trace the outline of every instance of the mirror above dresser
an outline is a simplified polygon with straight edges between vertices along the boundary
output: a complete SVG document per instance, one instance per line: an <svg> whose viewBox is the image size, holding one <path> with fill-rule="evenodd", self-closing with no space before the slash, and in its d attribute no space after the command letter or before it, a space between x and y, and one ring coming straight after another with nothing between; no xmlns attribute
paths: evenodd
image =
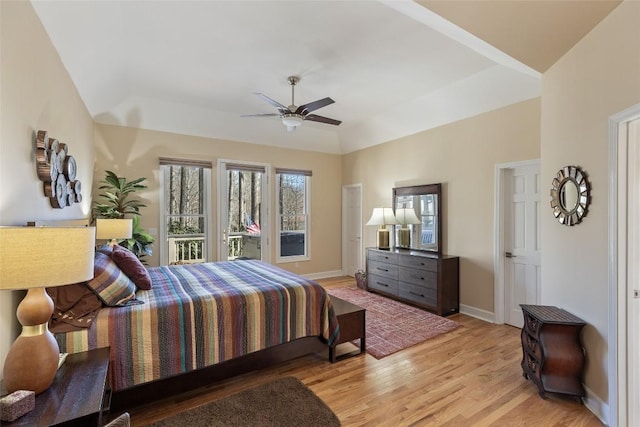
<svg viewBox="0 0 640 427"><path fill-rule="evenodd" d="M400 224L395 226L394 234L396 246L402 248L441 253L443 237L441 216L441 183L393 188L393 206L396 217Z"/></svg>

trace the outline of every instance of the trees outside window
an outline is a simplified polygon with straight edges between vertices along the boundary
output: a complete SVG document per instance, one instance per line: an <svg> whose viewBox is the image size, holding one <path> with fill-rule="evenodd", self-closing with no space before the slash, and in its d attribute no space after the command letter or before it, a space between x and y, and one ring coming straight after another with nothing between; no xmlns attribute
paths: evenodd
<svg viewBox="0 0 640 427"><path fill-rule="evenodd" d="M163 231L167 238L166 263L184 263L203 262L207 260L207 250L208 242L207 233L208 213L207 204L210 182L210 168L186 164L182 165L177 162L172 162L168 164L161 164L161 170L163 177Z"/></svg>
<svg viewBox="0 0 640 427"><path fill-rule="evenodd" d="M309 202L310 172L304 171L280 170L276 169L276 174L278 209L278 227L277 231L279 238L277 242L279 261L293 261L309 258Z"/></svg>

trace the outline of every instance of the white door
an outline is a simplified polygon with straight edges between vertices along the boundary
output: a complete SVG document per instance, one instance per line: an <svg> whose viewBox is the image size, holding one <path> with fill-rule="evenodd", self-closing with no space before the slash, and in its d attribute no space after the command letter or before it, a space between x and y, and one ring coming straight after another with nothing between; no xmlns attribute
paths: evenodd
<svg viewBox="0 0 640 427"><path fill-rule="evenodd" d="M362 230L362 187L360 184L343 186L342 233L343 239L343 274L353 276L358 270L363 269L361 232Z"/></svg>
<svg viewBox="0 0 640 427"><path fill-rule="evenodd" d="M540 222L540 177L539 164L533 164L509 168L504 175L505 217L504 226L504 291L504 303L505 323L521 328L523 324L523 317L520 304L537 304L539 300L541 256L539 244L540 238L539 226Z"/></svg>
<svg viewBox="0 0 640 427"><path fill-rule="evenodd" d="M218 160L218 220L219 240L218 261L246 258L270 261L269 241L268 237L269 213L267 208L269 204L268 191L268 165L232 161Z"/></svg>

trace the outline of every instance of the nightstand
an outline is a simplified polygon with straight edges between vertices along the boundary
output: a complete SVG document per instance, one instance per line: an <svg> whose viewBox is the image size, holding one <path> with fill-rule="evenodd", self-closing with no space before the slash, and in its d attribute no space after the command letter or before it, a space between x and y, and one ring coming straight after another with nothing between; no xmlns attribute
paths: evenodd
<svg viewBox="0 0 640 427"><path fill-rule="evenodd" d="M586 322L564 310L553 306L531 305L520 304L524 318L524 323L521 334L523 357L521 364L524 377L534 382L538 388L540 396L544 398L546 392L561 393L575 396L582 402L585 392L582 382L583 373L585 362L585 355L580 340L580 333Z"/></svg>
<svg viewBox="0 0 640 427"><path fill-rule="evenodd" d="M335 296L331 296L331 300L338 322L340 330L340 335L338 340L333 346L329 348L329 359L331 363L359 354L364 353L366 349L365 331L365 309L356 305L341 299ZM356 339L360 339L360 349L346 354L336 355L336 346Z"/></svg>
<svg viewBox="0 0 640 427"><path fill-rule="evenodd" d="M3 427L18 426L102 426L102 415L105 398L107 373L109 364L109 348L102 348L79 353L69 354L64 362L57 372L53 383L47 390L36 396L35 403L35 409L11 423L2 423Z"/></svg>

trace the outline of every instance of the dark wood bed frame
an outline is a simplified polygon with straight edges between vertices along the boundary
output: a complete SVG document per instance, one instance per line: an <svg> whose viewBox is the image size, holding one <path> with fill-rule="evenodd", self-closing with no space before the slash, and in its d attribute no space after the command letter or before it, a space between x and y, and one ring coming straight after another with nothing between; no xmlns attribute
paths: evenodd
<svg viewBox="0 0 640 427"><path fill-rule="evenodd" d="M121 391L113 392L108 410L112 412L120 412L178 394L197 389L234 376L271 366L309 354L322 353L327 361L329 346L318 337L305 337L226 361L207 367L187 372L179 375L138 385Z"/></svg>

